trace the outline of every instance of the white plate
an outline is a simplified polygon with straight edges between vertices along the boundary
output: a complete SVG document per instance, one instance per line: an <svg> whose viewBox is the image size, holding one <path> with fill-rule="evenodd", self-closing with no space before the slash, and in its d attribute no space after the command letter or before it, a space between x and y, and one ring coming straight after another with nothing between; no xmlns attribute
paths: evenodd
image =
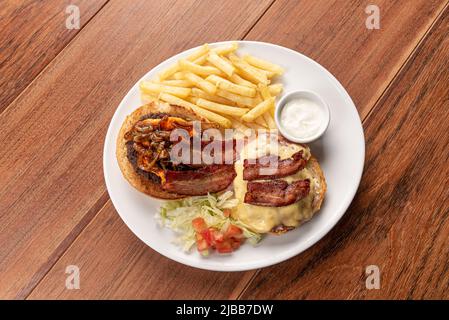
<svg viewBox="0 0 449 320"><path fill-rule="evenodd" d="M138 83L142 80L152 78L163 69L191 53L195 48L186 51L168 59L150 71L131 88L118 107L112 119L106 136L103 159L105 179L110 197L118 213L133 233L149 246L164 256L187 265L204 269L222 271L239 271L269 266L286 260L302 252L320 240L340 219L353 199L359 184L363 170L365 147L364 136L360 118L353 102L341 84L323 67L309 58L295 51L273 44L240 40L238 53L249 53L283 66L287 72L280 78L286 92L297 90L310 90L320 95L329 105L331 113L331 121L327 131L319 140L311 145L312 152L318 159L323 169L329 187L322 207L312 220L282 236L266 236L256 248L247 243L231 255L212 254L205 259L194 250L190 253L186 253L172 243L174 235L171 230L159 227L153 217L161 202L139 192L129 185L122 175L115 156L116 138L122 123L127 115L141 105ZM227 43L221 42L211 46Z"/></svg>

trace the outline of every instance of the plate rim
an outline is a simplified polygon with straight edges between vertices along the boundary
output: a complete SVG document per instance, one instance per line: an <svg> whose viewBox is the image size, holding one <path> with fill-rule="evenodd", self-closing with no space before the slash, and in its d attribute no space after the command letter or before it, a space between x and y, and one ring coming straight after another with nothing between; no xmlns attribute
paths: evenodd
<svg viewBox="0 0 449 320"><path fill-rule="evenodd" d="M117 106L109 123L104 142L103 151L103 173L107 191L115 210L128 228L136 237L146 245L158 253L169 259L188 266L200 269L212 271L229 272L247 271L272 266L288 260L302 253L307 250L329 233L341 219L346 212L353 200L359 188L365 165L365 159L366 141L362 121L359 113L351 97L344 87L330 71L314 60L304 54L290 48L276 44L261 41L245 40L228 40L207 43L212 46L228 44L234 42L241 44L250 43L269 46L281 50L286 50L293 54L301 56L324 72L330 79L339 92L351 105L355 111L358 117L358 125L361 133L362 141L360 152L362 165L358 171L353 174L357 182L344 203L342 203L340 208L335 211L333 220L329 221L321 227L319 231L314 233L299 250L295 250L291 249L282 255L277 256L275 260L258 261L253 263L248 263L241 266L208 264L207 259L201 260L201 265L184 258L180 255L173 254L168 250L163 250L152 246L145 241L130 227L122 213L117 209L118 205L111 195L110 189L112 184L110 180L108 171L106 170L107 164L108 141L113 141L114 147L117 141L112 135L112 123L116 122L118 115L118 111L125 100L127 100L133 91L134 87L146 78L147 74L164 64L169 60L186 54L201 47L199 46L190 48L169 57L162 61L144 74L128 91ZM159 199L153 198L155 200L160 201Z"/></svg>

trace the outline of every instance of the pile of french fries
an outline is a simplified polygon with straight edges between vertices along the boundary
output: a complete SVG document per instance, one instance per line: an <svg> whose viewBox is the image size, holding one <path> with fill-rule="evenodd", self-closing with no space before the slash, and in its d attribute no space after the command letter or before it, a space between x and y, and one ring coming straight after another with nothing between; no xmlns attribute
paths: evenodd
<svg viewBox="0 0 449 320"><path fill-rule="evenodd" d="M282 92L283 86L279 83L272 83L273 79L283 73L283 69L277 65L250 55L244 55L240 57L235 53L239 45L235 42L228 45L212 48L208 44L204 44L200 49L164 70L153 80L140 82L141 98L144 103L159 100L190 109L199 115L226 128L234 128L243 132L248 129L275 129L276 127L273 117L276 96Z"/></svg>

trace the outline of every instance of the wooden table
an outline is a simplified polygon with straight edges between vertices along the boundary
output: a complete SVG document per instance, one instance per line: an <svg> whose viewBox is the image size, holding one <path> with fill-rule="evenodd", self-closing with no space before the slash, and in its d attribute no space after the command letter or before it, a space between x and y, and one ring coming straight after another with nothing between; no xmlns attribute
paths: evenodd
<svg viewBox="0 0 449 320"><path fill-rule="evenodd" d="M6 2L0 7L0 298L32 299L51 298L225 299L408 298L449 298L449 9L447 0L351 0L305 0L211 1L181 0L177 1L61 0ZM283 263L261 270L227 273L203 271L181 265L158 254L135 237L120 219L109 199L103 179L102 150L106 129L117 106L130 87L145 73L160 62L178 52L203 43L230 39L247 39L276 43L306 54L330 70L345 86L358 108L365 132L367 149L364 175L357 195L350 208L335 228L311 249ZM70 3L77 5L81 13L80 29L67 30L65 7ZM380 290L367 290L365 269L370 265L377 265L381 273ZM367 30L365 9L370 3L380 7L380 29ZM67 265L77 265L80 270L80 290L68 290L65 285Z"/></svg>

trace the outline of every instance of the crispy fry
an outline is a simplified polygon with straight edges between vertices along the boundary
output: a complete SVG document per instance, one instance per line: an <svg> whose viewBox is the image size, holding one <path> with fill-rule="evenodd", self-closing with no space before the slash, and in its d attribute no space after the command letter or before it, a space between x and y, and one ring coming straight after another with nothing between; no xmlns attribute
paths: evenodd
<svg viewBox="0 0 449 320"><path fill-rule="evenodd" d="M184 72L180 71L175 73L170 77L170 79L177 80L185 80Z"/></svg>
<svg viewBox="0 0 449 320"><path fill-rule="evenodd" d="M225 98L221 97L217 95L212 95L207 93L200 89L196 88L192 88L192 93L191 91L192 96L205 99L211 101L216 102L221 104L230 105L235 105L235 102L233 102Z"/></svg>
<svg viewBox="0 0 449 320"><path fill-rule="evenodd" d="M192 110L199 115L213 122L219 123L222 127L227 128L231 128L232 124L230 120L222 116L208 110L199 107L193 104L192 109Z"/></svg>
<svg viewBox="0 0 449 320"><path fill-rule="evenodd" d="M200 98L199 98L196 103L199 106L208 110L222 114L230 115L235 116L241 116L245 114L249 109L236 107L231 106L217 103Z"/></svg>
<svg viewBox="0 0 449 320"><path fill-rule="evenodd" d="M142 81L140 84L140 88L143 92L151 94L158 94L162 92L164 92L177 96L181 98L185 98L190 95L191 91L191 89L190 88L186 88L171 86L164 85L148 81Z"/></svg>
<svg viewBox="0 0 449 320"><path fill-rule="evenodd" d="M269 111L267 112L266 112L262 115L264 119L268 126L268 128L273 129L277 129L276 124L274 120Z"/></svg>
<svg viewBox="0 0 449 320"><path fill-rule="evenodd" d="M265 100L252 109L240 119L244 120L242 121L250 122L254 120L261 115L270 109L274 104L274 98L270 98L270 99Z"/></svg>
<svg viewBox="0 0 449 320"><path fill-rule="evenodd" d="M187 101L180 98L164 92L163 92L159 94L159 99L171 104L180 106L184 107L188 109L194 109L192 108L196 106L195 105Z"/></svg>
<svg viewBox="0 0 449 320"><path fill-rule="evenodd" d="M283 85L279 83L280 84L273 84L268 86L269 91L272 96L276 96L280 94L281 93L283 89Z"/></svg>
<svg viewBox="0 0 449 320"><path fill-rule="evenodd" d="M241 77L236 73L233 74L233 75L229 77L229 80L236 84L244 86L252 87L253 88L258 88L256 87L258 86L253 83L244 79Z"/></svg>
<svg viewBox="0 0 449 320"><path fill-rule="evenodd" d="M224 55L222 56L235 52L238 48L238 44L237 42L233 42L229 45L225 45L218 47L212 49L215 53L219 55Z"/></svg>
<svg viewBox="0 0 449 320"><path fill-rule="evenodd" d="M189 88L192 87L192 83L190 81L186 80L165 80L160 83L163 85L179 87Z"/></svg>
<svg viewBox="0 0 449 320"><path fill-rule="evenodd" d="M272 97L267 86L263 84L259 84L258 87L260 93L263 99L266 100Z"/></svg>
<svg viewBox="0 0 449 320"><path fill-rule="evenodd" d="M209 51L209 45L206 43L205 43L196 51L190 55L186 58L187 60L192 62L196 60L202 56L206 55Z"/></svg>
<svg viewBox="0 0 449 320"><path fill-rule="evenodd" d="M243 60L244 60L251 65L258 68L275 73L275 74L282 75L284 71L284 69L278 65L274 64L270 62L247 54L243 56Z"/></svg>
<svg viewBox="0 0 449 320"><path fill-rule="evenodd" d="M193 73L187 72L189 73L185 73L185 75L186 79L193 83L194 85L210 94L215 94L217 90L215 86L211 83L205 80L197 75Z"/></svg>
<svg viewBox="0 0 449 320"><path fill-rule="evenodd" d="M235 70L235 67L230 63L224 59L219 56L214 51L210 51L207 57L207 61L223 72L228 76L232 76Z"/></svg>
<svg viewBox="0 0 449 320"><path fill-rule="evenodd" d="M198 65L194 63L184 59L183 59L179 61L179 66L182 70L194 73L194 74L202 76L207 76L213 74L219 75L223 73L218 69L214 67L208 66L204 66Z"/></svg>
<svg viewBox="0 0 449 320"><path fill-rule="evenodd" d="M180 67L178 63L175 63L164 70L160 73L158 74L159 80L160 81L162 81L168 78L180 70Z"/></svg>
<svg viewBox="0 0 449 320"><path fill-rule="evenodd" d="M241 59L232 53L229 57L232 62L237 69L237 73L243 77L255 83L262 83L267 85L269 84L269 80L267 78L266 74L263 73L257 70L246 62Z"/></svg>
<svg viewBox="0 0 449 320"><path fill-rule="evenodd" d="M141 102L144 104L146 104L150 102L157 101L158 99L158 97L150 94L148 94L141 92Z"/></svg>
<svg viewBox="0 0 449 320"><path fill-rule="evenodd" d="M250 97L254 97L256 94L256 89L250 87L238 85L233 83L228 80L218 76L214 75L211 75L206 78L206 80L211 82L211 83L215 84L218 89L222 89L239 95Z"/></svg>
<svg viewBox="0 0 449 320"><path fill-rule="evenodd" d="M216 90L216 94L219 96L227 99L234 102L239 105L251 107L253 106L254 100L253 98L241 96L221 89L217 89L219 90Z"/></svg>

